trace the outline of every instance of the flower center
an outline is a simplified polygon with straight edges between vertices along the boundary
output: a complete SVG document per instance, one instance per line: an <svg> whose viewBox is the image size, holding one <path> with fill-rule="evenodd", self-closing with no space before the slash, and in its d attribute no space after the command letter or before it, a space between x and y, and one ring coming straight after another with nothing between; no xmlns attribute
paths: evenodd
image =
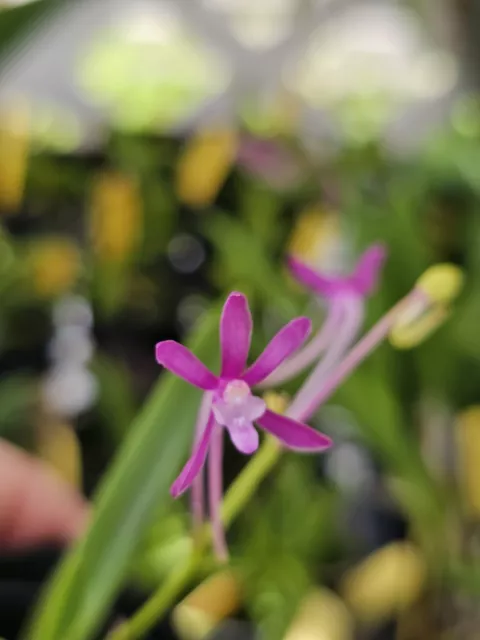
<svg viewBox="0 0 480 640"><path fill-rule="evenodd" d="M227 404L232 405L240 405L244 403L251 394L249 385L241 380L233 380L227 384L225 389L223 393L223 399Z"/></svg>

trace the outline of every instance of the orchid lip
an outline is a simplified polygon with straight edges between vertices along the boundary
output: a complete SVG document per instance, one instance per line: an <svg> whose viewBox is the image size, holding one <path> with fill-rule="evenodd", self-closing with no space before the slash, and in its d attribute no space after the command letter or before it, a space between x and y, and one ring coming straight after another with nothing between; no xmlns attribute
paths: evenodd
<svg viewBox="0 0 480 640"><path fill-rule="evenodd" d="M265 402L261 399L252 395L249 385L241 379L236 379L228 382L221 393L219 393L212 405L212 410L218 423L224 426L234 428L241 424L251 423L263 415L266 409Z"/></svg>

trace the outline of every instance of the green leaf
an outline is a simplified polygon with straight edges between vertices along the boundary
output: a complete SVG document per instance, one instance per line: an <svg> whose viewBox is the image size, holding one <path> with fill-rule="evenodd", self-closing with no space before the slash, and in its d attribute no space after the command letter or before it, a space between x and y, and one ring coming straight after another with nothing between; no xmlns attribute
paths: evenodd
<svg viewBox="0 0 480 640"><path fill-rule="evenodd" d="M132 566L132 560L140 542L158 509L169 500L169 486L186 459L201 392L167 373L162 373L157 386L132 426L131 431L105 478L95 498L91 525L85 537L68 553L42 597L26 636L30 640L86 640L91 638L105 619L117 593ZM218 308L206 314L191 344L192 349L200 359L213 368L218 358Z"/></svg>
<svg viewBox="0 0 480 640"><path fill-rule="evenodd" d="M238 282L243 282L253 291L261 296L272 304L283 318L290 319L296 312L295 295L287 291L280 270L273 263L261 242L245 225L223 213L217 212L208 216L205 225L205 235L214 244L220 258L224 274L225 282L230 282L230 286Z"/></svg>
<svg viewBox="0 0 480 640"><path fill-rule="evenodd" d="M247 609L261 631L262 637L273 640L283 637L314 577L314 573L332 540L335 502L333 493L317 485L314 475L304 461L292 456L287 456L266 497L253 505L243 525L243 554L240 559L244 584Z"/></svg>
<svg viewBox="0 0 480 640"><path fill-rule="evenodd" d="M122 440L134 418L135 412L135 401L128 370L120 362L102 354L96 356L91 368L98 380L100 391L97 406L103 420L116 443Z"/></svg>
<svg viewBox="0 0 480 640"><path fill-rule="evenodd" d="M20 427L24 427L28 422L28 414L33 408L36 400L37 384L34 378L24 375L12 375L0 382L0 436L5 437L10 435L15 428Z"/></svg>

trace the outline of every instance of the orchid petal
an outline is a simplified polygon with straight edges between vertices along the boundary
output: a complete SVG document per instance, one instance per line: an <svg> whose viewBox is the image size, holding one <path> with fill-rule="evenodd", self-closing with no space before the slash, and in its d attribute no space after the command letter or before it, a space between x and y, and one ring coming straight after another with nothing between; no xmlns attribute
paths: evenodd
<svg viewBox="0 0 480 640"><path fill-rule="evenodd" d="M300 348L311 332L311 322L308 318L302 317L293 320L280 330L270 342L259 357L243 376L243 380L250 386L254 386L264 380L283 363L286 358L287 358Z"/></svg>
<svg viewBox="0 0 480 640"><path fill-rule="evenodd" d="M288 448L300 451L322 451L330 447L332 443L330 439L325 435L303 424L285 416L277 414L268 409L264 414L257 422L262 428L276 437Z"/></svg>
<svg viewBox="0 0 480 640"><path fill-rule="evenodd" d="M228 431L232 442L238 451L248 455L252 454L258 449L259 443L259 435L252 423L246 422L235 425L231 425L227 426Z"/></svg>
<svg viewBox="0 0 480 640"><path fill-rule="evenodd" d="M156 344L156 358L157 362L173 373L195 386L207 391L215 390L218 385L218 378L206 368L204 364L187 348L173 340L168 340Z"/></svg>
<svg viewBox="0 0 480 640"><path fill-rule="evenodd" d="M205 462L211 437L215 426L215 420L212 414L208 423L198 443L198 445L190 458L187 462L179 475L172 485L170 491L172 497L177 498L190 487L201 470Z"/></svg>
<svg viewBox="0 0 480 640"><path fill-rule="evenodd" d="M335 293L338 287L337 281L331 278L324 277L314 270L293 256L288 256L287 263L289 269L294 278L310 289L323 296L329 296Z"/></svg>
<svg viewBox="0 0 480 640"><path fill-rule="evenodd" d="M360 294L365 295L371 294L376 286L379 275L387 255L386 248L381 244L375 244L365 251L358 261L355 271L350 280Z"/></svg>
<svg viewBox="0 0 480 640"><path fill-rule="evenodd" d="M220 325L220 339L222 358L222 363L221 376L225 378L239 378L245 369L249 351L252 331L252 319L247 299L242 293L232 293L228 298L223 309Z"/></svg>

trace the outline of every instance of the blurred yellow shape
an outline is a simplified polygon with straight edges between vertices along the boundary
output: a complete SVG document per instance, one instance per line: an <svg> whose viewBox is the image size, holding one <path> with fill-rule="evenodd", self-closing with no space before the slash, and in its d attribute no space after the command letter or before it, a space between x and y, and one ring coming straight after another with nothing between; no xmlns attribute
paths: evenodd
<svg viewBox="0 0 480 640"><path fill-rule="evenodd" d="M0 130L0 207L11 210L15 210L20 206L23 196L28 163L30 136L28 111L21 105L2 115L2 122Z"/></svg>
<svg viewBox="0 0 480 640"><path fill-rule="evenodd" d="M240 585L237 576L230 570L224 570L213 575L202 583L174 608L172 615L173 625L181 640L202 640L212 632L222 620L235 614L241 606L242 596Z"/></svg>
<svg viewBox="0 0 480 640"><path fill-rule="evenodd" d="M82 472L81 449L75 430L70 424L61 422L52 419L44 422L40 425L37 434L37 454L62 477L66 481L77 488L81 488L82 480Z"/></svg>
<svg viewBox="0 0 480 640"><path fill-rule="evenodd" d="M296 617L285 635L284 640L354 640L354 621L343 601L334 593L326 589L315 589L303 601Z"/></svg>
<svg viewBox="0 0 480 640"><path fill-rule="evenodd" d="M81 257L78 247L68 238L52 237L47 239L43 239L30 246L27 258L27 270L31 278L33 289L38 296L47 298L56 296L70 290L75 284L80 274L81 266Z"/></svg>
<svg viewBox="0 0 480 640"><path fill-rule="evenodd" d="M115 262L122 261L131 254L137 245L142 232L142 204L138 186L135 180L129 176L115 171L98 174L93 183L91 198L90 232L95 252L102 260Z"/></svg>
<svg viewBox="0 0 480 640"><path fill-rule="evenodd" d="M417 345L429 337L438 327L442 325L451 313L450 304L459 294L463 286L464 276L460 268L452 264L445 263L436 265L428 269L417 281L414 289L418 294L417 298L412 298L411 303L400 312L392 329L389 336L391 344L398 349L408 349Z"/></svg>
<svg viewBox="0 0 480 640"><path fill-rule="evenodd" d="M305 262L315 263L319 259L329 246L339 238L340 234L340 223L338 215L335 212L326 210L317 205L313 205L308 207L300 213L289 241L288 252L300 258Z"/></svg>
<svg viewBox="0 0 480 640"><path fill-rule="evenodd" d="M298 121L300 114L300 102L297 97L290 93L282 92L274 100L267 103L259 103L259 100L245 101L241 109L241 115L246 125L247 129L256 135L263 138L272 138L290 134Z"/></svg>
<svg viewBox="0 0 480 640"><path fill-rule="evenodd" d="M287 408L290 399L288 394L275 392L273 391L268 391L263 395L263 399L265 402L268 409L275 412L279 414L283 414Z"/></svg>
<svg viewBox="0 0 480 640"><path fill-rule="evenodd" d="M457 416L455 434L457 442L459 461L459 471L463 506L468 515L474 517L480 516L480 475L479 471L480 463L480 405L475 405L463 411Z"/></svg>
<svg viewBox="0 0 480 640"><path fill-rule="evenodd" d="M358 618L365 623L377 623L385 620L404 610L417 600L421 593L426 581L426 566L423 556L415 546L407 542L396 542L388 545L370 555L367 559L346 574L342 582L342 592L347 603Z"/></svg>
<svg viewBox="0 0 480 640"><path fill-rule="evenodd" d="M231 168L236 156L238 145L238 137L236 132L232 130L202 131L188 141L177 165L176 184L176 189L179 199L186 204L193 207L204 207L212 202L223 184Z"/></svg>
<svg viewBox="0 0 480 640"><path fill-rule="evenodd" d="M422 291L432 300L439 303L449 303L460 294L464 283L464 275L462 270L455 265L447 263L442 263L434 266L426 270L422 276L417 280L416 287Z"/></svg>

